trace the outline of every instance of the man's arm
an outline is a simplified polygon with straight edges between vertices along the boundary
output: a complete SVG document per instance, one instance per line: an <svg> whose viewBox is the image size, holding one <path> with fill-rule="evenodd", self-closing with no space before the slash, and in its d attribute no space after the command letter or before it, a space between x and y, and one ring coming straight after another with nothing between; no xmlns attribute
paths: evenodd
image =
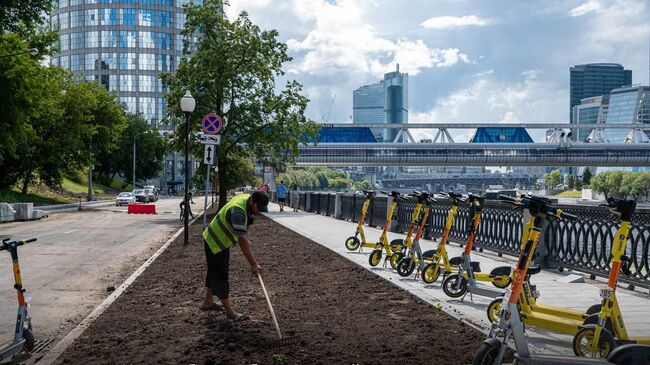
<svg viewBox="0 0 650 365"><path fill-rule="evenodd" d="M254 275L257 275L261 270L261 268L257 262L254 256L251 245L250 241L247 234L238 236L238 242L242 251L242 252L251 266L251 270Z"/></svg>

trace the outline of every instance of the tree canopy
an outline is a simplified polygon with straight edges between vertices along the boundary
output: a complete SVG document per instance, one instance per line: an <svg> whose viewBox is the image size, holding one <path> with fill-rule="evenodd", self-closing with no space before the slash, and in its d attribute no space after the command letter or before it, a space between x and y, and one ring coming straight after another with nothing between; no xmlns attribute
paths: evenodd
<svg viewBox="0 0 650 365"><path fill-rule="evenodd" d="M225 204L227 190L235 187L237 169L233 169L241 160L254 158L276 166L284 160L290 160L298 154L298 145L314 139L318 130L317 124L305 117L308 99L302 95L302 87L297 81L288 81L282 89L276 85L276 79L284 74L281 66L292 59L287 54L287 45L278 40L278 32L274 30L266 31L262 30L250 20L247 13L243 11L235 20L230 20L224 15L222 2L218 0L206 0L203 6L189 4L185 6L187 18L183 34L186 40L184 52L192 57L183 60L175 74L163 76L163 82L170 87L167 98L170 111L176 116L181 116L179 100L188 89L196 99L196 108L191 116L190 127L194 136L199 130L199 121L202 116L214 111L221 116L224 124L221 133L221 144L217 151L217 165L219 169L220 203ZM183 128L176 128L175 145L180 151L184 145ZM192 150L197 157L202 154L202 147L193 141ZM182 126L183 118L175 118L176 126ZM191 50L189 41L192 37L197 39Z"/></svg>

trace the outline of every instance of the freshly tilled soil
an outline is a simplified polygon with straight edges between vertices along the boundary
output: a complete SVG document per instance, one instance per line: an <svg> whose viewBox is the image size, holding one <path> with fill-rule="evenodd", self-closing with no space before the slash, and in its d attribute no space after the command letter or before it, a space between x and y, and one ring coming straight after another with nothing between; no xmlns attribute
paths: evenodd
<svg viewBox="0 0 650 365"><path fill-rule="evenodd" d="M238 247L231 250L231 297L235 310L250 315L250 320L235 323L225 318L224 314L198 310L203 298L206 267L200 221L191 227L189 245L184 247L180 236L82 335L57 361L66 364L352 364L469 364L485 336L477 331L314 242L264 217L257 217L249 230L254 252L263 269L263 276L284 336L299 336L298 343L282 347L273 347L272 343L277 337L258 279L251 277L250 267Z"/></svg>

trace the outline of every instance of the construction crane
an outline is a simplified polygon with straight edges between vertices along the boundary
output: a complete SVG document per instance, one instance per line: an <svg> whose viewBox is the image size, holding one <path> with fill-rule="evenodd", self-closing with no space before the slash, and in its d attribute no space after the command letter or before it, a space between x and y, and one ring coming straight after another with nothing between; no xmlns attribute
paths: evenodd
<svg viewBox="0 0 650 365"><path fill-rule="evenodd" d="M332 97L331 101L327 114L323 116L323 123L327 123L329 119L335 100L336 96L336 95L335 93Z"/></svg>

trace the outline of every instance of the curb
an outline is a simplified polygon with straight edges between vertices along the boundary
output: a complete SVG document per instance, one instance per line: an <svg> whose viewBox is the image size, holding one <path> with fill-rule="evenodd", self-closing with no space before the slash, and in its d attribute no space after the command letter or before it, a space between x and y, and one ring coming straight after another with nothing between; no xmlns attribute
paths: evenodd
<svg viewBox="0 0 650 365"><path fill-rule="evenodd" d="M51 365L70 347L97 318L136 280L167 248L183 231L184 227L182 227L171 237L146 261L134 272L110 295L105 299L85 318L62 339L44 355L41 359L37 361L39 365ZM204 210L188 223L192 224L206 212Z"/></svg>

